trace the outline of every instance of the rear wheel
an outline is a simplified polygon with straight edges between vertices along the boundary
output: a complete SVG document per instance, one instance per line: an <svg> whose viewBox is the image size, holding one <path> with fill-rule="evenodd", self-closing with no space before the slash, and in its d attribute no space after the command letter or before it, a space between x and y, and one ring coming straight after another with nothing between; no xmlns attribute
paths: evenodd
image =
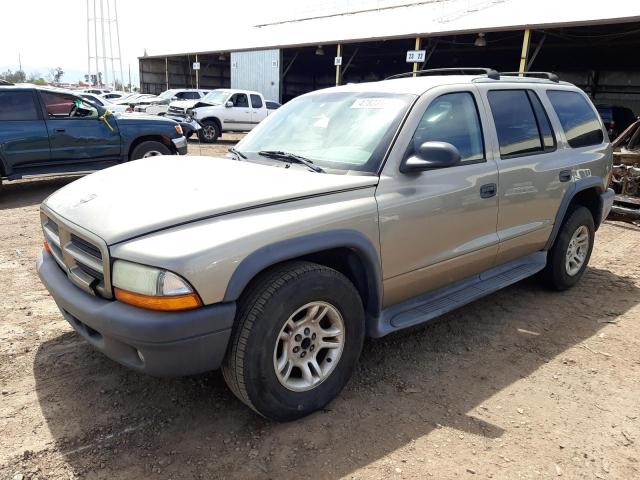
<svg viewBox="0 0 640 480"><path fill-rule="evenodd" d="M222 368L225 381L238 398L261 415L274 420L285 421L296 419L320 409L337 396L349 379L362 349L364 334L364 313L361 300L355 287L344 275L330 268L309 262L290 262L263 273L240 299L238 315L231 342Z"/></svg>
<svg viewBox="0 0 640 480"><path fill-rule="evenodd" d="M135 147L130 156L130 160L135 160L154 156L167 155L171 155L171 150L167 146L160 142L154 141L144 141Z"/></svg>
<svg viewBox="0 0 640 480"><path fill-rule="evenodd" d="M217 122L210 120L206 120L201 123L202 128L198 132L199 138L202 142L207 143L213 143L217 140L220 135L220 128Z"/></svg>
<svg viewBox="0 0 640 480"><path fill-rule="evenodd" d="M584 273L590 258L593 246L595 227L591 212L585 207L579 206L570 211L559 231L555 242L548 255L548 262L543 273L544 283L557 290L565 290L574 286L580 279Z"/></svg>

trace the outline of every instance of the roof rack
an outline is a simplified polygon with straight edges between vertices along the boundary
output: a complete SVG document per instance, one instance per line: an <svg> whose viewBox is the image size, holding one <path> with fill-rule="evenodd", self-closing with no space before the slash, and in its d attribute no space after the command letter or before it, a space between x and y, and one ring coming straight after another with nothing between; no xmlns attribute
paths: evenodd
<svg viewBox="0 0 640 480"><path fill-rule="evenodd" d="M386 80L411 77L415 74L416 76L429 75L446 75L463 74L461 75L470 74L484 74L489 78L497 80L500 78L500 74L496 70L489 68L484 68L469 67L465 68L445 68L421 70L414 72L407 72L390 76L384 79Z"/></svg>
<svg viewBox="0 0 640 480"><path fill-rule="evenodd" d="M517 77L515 76L522 77L530 77L547 79L556 83L559 83L560 80L558 75L554 73L549 72L533 71L526 72L501 72L498 74L502 76Z"/></svg>

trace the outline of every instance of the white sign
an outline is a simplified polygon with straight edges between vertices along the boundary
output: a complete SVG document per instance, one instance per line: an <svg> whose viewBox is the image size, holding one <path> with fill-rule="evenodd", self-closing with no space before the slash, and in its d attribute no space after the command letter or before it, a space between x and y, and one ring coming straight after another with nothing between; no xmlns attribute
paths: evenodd
<svg viewBox="0 0 640 480"><path fill-rule="evenodd" d="M337 66L341 66L342 64L342 57L340 56L338 56L334 58L334 65Z"/></svg>
<svg viewBox="0 0 640 480"><path fill-rule="evenodd" d="M424 62L424 61L426 57L426 50L408 50L406 56L406 62L411 63L417 63Z"/></svg>
<svg viewBox="0 0 640 480"><path fill-rule="evenodd" d="M200 70L200 62L193 62L193 70Z"/></svg>

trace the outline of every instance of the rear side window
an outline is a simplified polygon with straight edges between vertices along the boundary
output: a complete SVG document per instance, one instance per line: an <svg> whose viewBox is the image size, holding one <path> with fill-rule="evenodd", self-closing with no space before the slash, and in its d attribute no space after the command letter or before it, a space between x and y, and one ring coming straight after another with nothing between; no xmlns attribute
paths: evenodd
<svg viewBox="0 0 640 480"><path fill-rule="evenodd" d="M554 148L553 134L544 110L534 93L523 90L495 90L487 93L498 137L501 157L506 157L537 153L550 149ZM539 111L538 116L534 113L534 109ZM541 127L537 125L539 116Z"/></svg>
<svg viewBox="0 0 640 480"><path fill-rule="evenodd" d="M181 97L179 93L179 98L186 99L198 99L200 98L200 94L197 92L183 92Z"/></svg>
<svg viewBox="0 0 640 480"><path fill-rule="evenodd" d="M527 91L528 96L534 111L540 133L544 151L553 151L556 147L556 140L546 111L536 93L532 91Z"/></svg>
<svg viewBox="0 0 640 480"><path fill-rule="evenodd" d="M252 94L250 95L251 103L253 108L261 108L263 105L262 100L259 95Z"/></svg>
<svg viewBox="0 0 640 480"><path fill-rule="evenodd" d="M461 154L462 163L476 162L484 160L484 146L480 121L475 101L471 93L467 92L445 94L435 99L426 110L414 134L409 147L408 155L413 155L424 142L435 141L447 142L455 146Z"/></svg>
<svg viewBox="0 0 640 480"><path fill-rule="evenodd" d="M554 90L548 90L547 95L556 113L565 132L569 145L573 148L578 148L602 143L604 139L603 131L597 117L588 101L579 92Z"/></svg>
<svg viewBox="0 0 640 480"><path fill-rule="evenodd" d="M28 91L5 91L0 93L0 121L26 121L39 119L36 106L34 102L33 94Z"/></svg>

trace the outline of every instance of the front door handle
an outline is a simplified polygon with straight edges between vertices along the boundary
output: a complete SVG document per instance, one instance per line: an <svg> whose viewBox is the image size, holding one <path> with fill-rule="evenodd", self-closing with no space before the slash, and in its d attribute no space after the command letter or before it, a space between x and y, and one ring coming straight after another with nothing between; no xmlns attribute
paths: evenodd
<svg viewBox="0 0 640 480"><path fill-rule="evenodd" d="M491 184L486 184L481 186L480 190L480 194L481 198L489 198L495 196L497 192L497 185L494 183L489 183Z"/></svg>
<svg viewBox="0 0 640 480"><path fill-rule="evenodd" d="M66 131L64 128L56 128L55 131L56 132L62 133Z"/></svg>
<svg viewBox="0 0 640 480"><path fill-rule="evenodd" d="M572 174L571 170L561 170L559 174L559 178L560 182L567 182L571 180Z"/></svg>

